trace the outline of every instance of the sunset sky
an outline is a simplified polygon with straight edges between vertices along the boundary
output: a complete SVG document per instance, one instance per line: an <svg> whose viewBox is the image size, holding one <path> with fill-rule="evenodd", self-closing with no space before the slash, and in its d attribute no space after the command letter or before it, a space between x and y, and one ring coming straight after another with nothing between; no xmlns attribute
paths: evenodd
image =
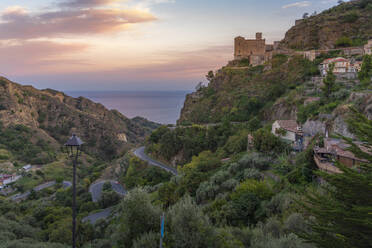
<svg viewBox="0 0 372 248"><path fill-rule="evenodd" d="M0 0L0 75L24 84L31 84L38 88L52 88L60 90L190 90L200 81L204 81L204 76L208 70L217 69L233 58L233 37L240 35L253 38L256 31L261 31L269 42L282 39L287 29L306 12L321 11L336 4L338 0L312 0L306 1L280 0Z"/></svg>

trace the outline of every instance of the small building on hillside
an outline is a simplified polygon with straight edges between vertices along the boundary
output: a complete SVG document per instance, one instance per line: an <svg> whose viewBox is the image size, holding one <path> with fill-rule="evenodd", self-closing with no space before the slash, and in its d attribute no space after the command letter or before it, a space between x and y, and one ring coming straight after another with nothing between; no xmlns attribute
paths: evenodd
<svg viewBox="0 0 372 248"><path fill-rule="evenodd" d="M346 166L351 168L360 164L368 162L367 160L356 157L355 154L348 150L350 146L349 144L345 143L345 141L341 139L325 138L324 141L324 147L314 147L314 160L317 165L319 169L329 173L342 173L335 165L337 161ZM367 149L360 143L356 143L362 150L367 152Z"/></svg>
<svg viewBox="0 0 372 248"><path fill-rule="evenodd" d="M0 189L1 189L10 184L16 181L22 177L20 176L14 175L0 174Z"/></svg>
<svg viewBox="0 0 372 248"><path fill-rule="evenodd" d="M364 46L364 53L367 55L372 55L372 40L367 41L369 42Z"/></svg>
<svg viewBox="0 0 372 248"><path fill-rule="evenodd" d="M298 125L296 120L277 120L273 123L272 128L272 134L283 139L292 144L294 149L297 150L302 150L303 148L303 136L304 138L303 132L301 126Z"/></svg>
<svg viewBox="0 0 372 248"><path fill-rule="evenodd" d="M340 57L336 57L338 58L332 58L324 60L320 65L319 68L321 75L321 76L325 77L326 76L331 65L331 64L335 64L334 65L333 73L339 78L354 79L357 77L358 69L359 67L351 63L350 60Z"/></svg>
<svg viewBox="0 0 372 248"><path fill-rule="evenodd" d="M23 171L27 172L31 170L32 166L29 164L27 165L26 165L22 167Z"/></svg>

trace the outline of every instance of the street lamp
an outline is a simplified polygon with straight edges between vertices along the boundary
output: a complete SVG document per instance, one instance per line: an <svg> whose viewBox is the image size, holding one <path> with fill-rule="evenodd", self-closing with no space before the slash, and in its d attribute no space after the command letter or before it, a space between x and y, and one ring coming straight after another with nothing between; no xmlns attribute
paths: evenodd
<svg viewBox="0 0 372 248"><path fill-rule="evenodd" d="M73 228L72 233L72 248L76 248L76 168L78 157L80 156L81 152L81 146L83 143L81 139L74 134L73 134L71 138L65 143L65 152L67 153L68 157L72 159L73 163L73 191L72 212L73 210L72 217L72 224Z"/></svg>

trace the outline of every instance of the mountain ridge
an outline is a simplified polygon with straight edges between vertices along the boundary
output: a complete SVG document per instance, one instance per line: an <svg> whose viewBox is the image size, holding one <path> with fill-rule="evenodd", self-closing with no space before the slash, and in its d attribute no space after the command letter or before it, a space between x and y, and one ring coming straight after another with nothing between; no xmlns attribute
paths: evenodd
<svg viewBox="0 0 372 248"><path fill-rule="evenodd" d="M142 118L137 118L129 119L116 110L108 110L102 104L94 102L86 98L82 97L74 98L67 95L62 92L50 89L38 90L31 86L23 86L2 77L0 79L0 120L4 127L15 125L23 125L32 129L36 136L40 139L46 140L50 144L55 147L59 146L73 133L79 135L86 143L86 148L88 152L97 154L100 158L110 159L120 155L135 145L143 142L145 138L157 124L146 120Z"/></svg>

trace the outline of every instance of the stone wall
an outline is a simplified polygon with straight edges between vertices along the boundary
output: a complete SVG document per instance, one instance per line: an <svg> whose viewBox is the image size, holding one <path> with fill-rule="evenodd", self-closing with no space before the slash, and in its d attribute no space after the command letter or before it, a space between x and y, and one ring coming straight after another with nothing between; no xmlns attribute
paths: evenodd
<svg viewBox="0 0 372 248"><path fill-rule="evenodd" d="M266 48L266 44L265 39L262 39L262 34L258 33L256 35L256 39L244 39L246 38L240 36L235 38L235 48L234 55L235 59L249 58L252 55L265 55Z"/></svg>

